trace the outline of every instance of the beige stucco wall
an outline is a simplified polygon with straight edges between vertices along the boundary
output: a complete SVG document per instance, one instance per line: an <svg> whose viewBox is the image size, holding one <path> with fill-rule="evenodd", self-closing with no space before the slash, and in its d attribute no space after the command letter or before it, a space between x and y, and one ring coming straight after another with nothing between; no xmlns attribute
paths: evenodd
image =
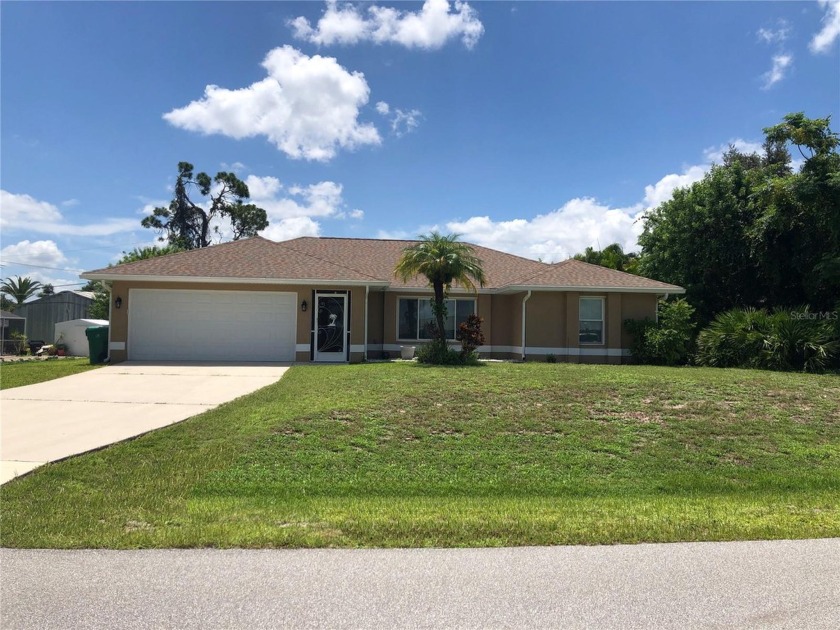
<svg viewBox="0 0 840 630"><path fill-rule="evenodd" d="M657 305L659 296L650 294L623 294L622 301L622 330L621 334L622 342L622 347L629 348L632 341L632 335L624 328L623 321L627 319L656 319Z"/></svg>
<svg viewBox="0 0 840 630"><path fill-rule="evenodd" d="M623 325L625 319L655 318L657 296L652 294L533 291L526 307L526 347L540 350L527 358L531 360L544 360L545 355L555 353L559 361L614 363L621 362L622 356L597 356L575 355L575 349L579 348L578 316L579 298L583 296L603 297L605 305L605 337L603 345L583 345L583 349L620 351L629 347L631 340ZM313 322L313 292L348 291L347 287L316 287L304 285L265 285L245 284L157 282L153 283L118 281L113 284L112 297L122 296L122 309L112 309L110 341L126 343L126 350L111 350L111 362L125 361L128 355L128 317L131 307L130 290L134 288L242 291L275 291L296 293L298 306L305 299L309 305L306 313L297 308L296 344L309 346ZM520 359L522 338L521 314L525 292L504 295L479 294L476 311L482 319L486 345L494 348L490 357ZM428 292L406 291L386 291L372 288L368 294L367 340L371 358L378 358L383 348L391 348L390 355L395 356L393 348L401 344L397 337L397 298L402 297L431 297ZM351 287L350 292L350 344L357 349L349 355L352 362L364 359L365 287ZM309 350L295 353L298 361L310 361Z"/></svg>
<svg viewBox="0 0 840 630"><path fill-rule="evenodd" d="M156 282L115 281L112 288L112 302L118 296L122 298L122 307L118 309L111 307L110 342L126 343L125 350L110 350L111 361L115 363L125 361L128 356L128 319L131 307L131 289L207 290L236 291L271 291L297 294L296 344L310 344L314 309L313 291L326 292L346 292L348 287L316 287L305 285L276 285L209 283ZM350 292L350 346L360 346L364 344L365 287L351 287ZM298 351L295 358L300 361L310 361L310 351ZM351 352L351 361L360 361L363 357L363 352ZM308 306L306 313L301 310L300 304L305 299Z"/></svg>

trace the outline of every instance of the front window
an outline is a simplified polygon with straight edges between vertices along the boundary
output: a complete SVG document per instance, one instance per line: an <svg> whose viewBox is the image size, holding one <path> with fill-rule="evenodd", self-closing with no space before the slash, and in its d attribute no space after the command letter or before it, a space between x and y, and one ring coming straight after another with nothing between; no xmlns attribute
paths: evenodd
<svg viewBox="0 0 840 630"><path fill-rule="evenodd" d="M604 302L603 298L597 298L581 297L579 304L579 344L604 344Z"/></svg>
<svg viewBox="0 0 840 630"><path fill-rule="evenodd" d="M398 298L398 338L402 340L429 340L433 338L433 333L436 322L430 298ZM475 299L447 299L445 302L447 313L445 320L445 326L446 338L454 341L460 324L466 321L469 315L475 314Z"/></svg>

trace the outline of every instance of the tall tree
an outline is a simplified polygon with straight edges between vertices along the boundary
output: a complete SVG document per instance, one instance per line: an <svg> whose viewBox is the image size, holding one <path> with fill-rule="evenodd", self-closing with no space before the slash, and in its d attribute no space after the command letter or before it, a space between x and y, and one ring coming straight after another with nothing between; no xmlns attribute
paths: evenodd
<svg viewBox="0 0 840 630"><path fill-rule="evenodd" d="M486 280L481 261L471 246L458 240L459 234L442 235L436 232L419 236L419 242L404 249L395 269L395 275L405 282L419 275L425 276L433 290L432 309L436 319L436 339L442 343L446 343L445 321L447 313L445 302L453 283L457 283L472 291L476 290L475 282L484 287Z"/></svg>
<svg viewBox="0 0 840 630"><path fill-rule="evenodd" d="M180 162L174 190L174 196L168 207L156 207L152 214L141 221L143 227L158 230L161 234L160 241L184 249L197 249L210 245L212 234L219 232L217 225L213 225L214 220L228 220L235 240L244 237L253 236L268 226L267 214L264 209L246 202L250 197L249 187L233 173L219 171L214 178L203 172L194 175L194 166L187 162ZM193 187L205 200L196 203L191 197Z"/></svg>
<svg viewBox="0 0 840 630"><path fill-rule="evenodd" d="M596 250L592 247L587 247L583 253L577 254L572 258L585 262L621 271L632 273L637 273L636 269L638 262L638 254L631 252L625 254L622 247L619 243L614 243L601 250Z"/></svg>
<svg viewBox="0 0 840 630"><path fill-rule="evenodd" d="M700 182L674 192L673 198L657 207L646 217L644 231L639 240L642 250L639 266L641 274L686 287L688 300L695 306L701 324L710 321L717 313L736 307L794 307L807 302L816 310L833 308L840 294L840 156L837 151L840 140L829 128L829 119L808 119L802 113L786 115L782 123L765 129L764 155L742 154L732 148L724 155L723 164L712 168ZM787 145L792 145L805 159L800 172L792 172Z"/></svg>
<svg viewBox="0 0 840 630"><path fill-rule="evenodd" d="M0 291L16 301L16 305L21 305L28 299L36 295L43 285L39 282L27 277L19 277L15 278L7 278L0 286Z"/></svg>
<svg viewBox="0 0 840 630"><path fill-rule="evenodd" d="M56 294L55 293L54 286L48 283L43 285L39 293L38 292L38 297L44 297Z"/></svg>

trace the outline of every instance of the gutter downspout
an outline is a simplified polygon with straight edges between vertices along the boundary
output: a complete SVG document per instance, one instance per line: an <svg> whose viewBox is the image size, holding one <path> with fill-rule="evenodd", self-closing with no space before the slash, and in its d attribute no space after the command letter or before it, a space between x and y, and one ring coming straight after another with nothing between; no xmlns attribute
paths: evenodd
<svg viewBox="0 0 840 630"><path fill-rule="evenodd" d="M522 304L522 310L521 337L522 341L521 356L522 361L526 361L526 304L530 297L531 297L532 291L528 290L526 295L523 299Z"/></svg>
<svg viewBox="0 0 840 630"><path fill-rule="evenodd" d="M364 328L364 349L363 358L366 363L368 359L368 322L369 300L369 292L370 286L365 284L365 305Z"/></svg>

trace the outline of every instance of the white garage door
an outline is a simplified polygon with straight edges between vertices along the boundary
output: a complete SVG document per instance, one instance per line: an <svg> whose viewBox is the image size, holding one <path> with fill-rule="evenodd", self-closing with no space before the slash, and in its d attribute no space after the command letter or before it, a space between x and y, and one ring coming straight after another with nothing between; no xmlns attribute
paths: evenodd
<svg viewBox="0 0 840 630"><path fill-rule="evenodd" d="M292 293L236 291L130 289L128 302L129 314L128 358L132 360L238 361L293 361L295 357L297 295Z"/></svg>

